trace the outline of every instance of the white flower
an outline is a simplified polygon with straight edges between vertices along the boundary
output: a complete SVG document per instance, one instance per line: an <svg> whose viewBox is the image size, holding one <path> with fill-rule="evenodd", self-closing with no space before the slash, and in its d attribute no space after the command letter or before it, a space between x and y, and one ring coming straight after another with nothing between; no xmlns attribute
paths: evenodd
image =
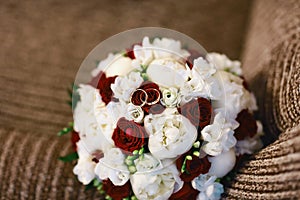
<svg viewBox="0 0 300 200"><path fill-rule="evenodd" d="M218 71L215 75L215 76L220 78L222 82L222 86L221 95L218 102L216 102L214 106L217 110L218 111L222 111L225 115L226 118L230 118L235 119L240 111L244 109L248 109L252 111L256 110L257 108L256 102L253 94L246 90L243 86L243 81L242 79L227 72L223 71Z"/></svg>
<svg viewBox="0 0 300 200"><path fill-rule="evenodd" d="M103 149L105 151L109 149L113 146L114 146L114 143L112 139L112 134L116 126L116 122L113 116L108 108L113 107L115 106L108 106L113 102L110 102L106 107L105 104L102 100L98 90L96 90L94 94L94 114L99 128L97 129L99 130L98 133L102 133L102 137L101 139L102 141L106 141L110 144L110 148L105 148L105 150Z"/></svg>
<svg viewBox="0 0 300 200"><path fill-rule="evenodd" d="M140 86L143 81L143 79L140 74L139 72L130 72L128 76L122 77L120 77L120 76L116 78L114 84L111 85L111 88L114 94L114 97L118 98L120 100L128 103L130 101L130 97L133 92Z"/></svg>
<svg viewBox="0 0 300 200"><path fill-rule="evenodd" d="M136 197L140 200L167 200L171 195L174 191L178 191L182 187L183 183L179 176L179 173L174 164L169 166L162 169L153 171L149 173L148 172L144 173L136 173L131 176L130 179L133 191Z"/></svg>
<svg viewBox="0 0 300 200"><path fill-rule="evenodd" d="M234 134L234 129L238 127L239 124L234 120L229 121L225 119L222 113L218 113L214 118L214 120L213 124L211 124L205 127L201 132L202 137L204 141L204 145L202 146L202 150L208 154L212 156L214 156L218 155L222 153L222 151L227 151L236 144L236 139L233 134Z"/></svg>
<svg viewBox="0 0 300 200"><path fill-rule="evenodd" d="M127 74L131 71L137 68L132 64L132 60L130 58L126 57L125 57L121 54L117 54L115 55L110 53L107 58L103 60L98 64L97 68L92 71L92 76L94 77L98 75L100 71L105 71L107 77L116 76L122 76Z"/></svg>
<svg viewBox="0 0 300 200"><path fill-rule="evenodd" d="M130 103L129 103L127 107L126 119L127 118L129 120L133 120L138 123L141 123L143 120L144 116L144 112L140 106L136 106Z"/></svg>
<svg viewBox="0 0 300 200"><path fill-rule="evenodd" d="M81 140L76 143L77 147L77 151L79 158L77 163L73 170L73 173L77 175L79 181L83 183L85 185L89 184L96 176L94 172L94 170L96 163L92 161L93 157L91 156L90 152L87 151L85 147L87 145Z"/></svg>
<svg viewBox="0 0 300 200"><path fill-rule="evenodd" d="M242 140L237 141L237 143L235 147L236 154L239 155L248 154L252 154L256 151L262 148L263 146L263 144L260 138L263 134L262 125L259 121L257 121L258 131L257 129L257 134L253 137L250 138L249 136Z"/></svg>
<svg viewBox="0 0 300 200"><path fill-rule="evenodd" d="M208 174L213 175L218 177L222 177L232 170L235 165L236 161L236 158L234 148L231 148L229 151L223 152L220 154L216 156L212 157L208 157L208 159L211 163L211 166L209 171Z"/></svg>
<svg viewBox="0 0 300 200"><path fill-rule="evenodd" d="M190 55L189 52L181 48L181 44L180 41L172 40L174 39L164 38L160 39L156 37L151 45L149 38L148 37L144 37L142 42L142 46L139 45L135 45L133 49L135 57L138 62L143 65L148 65L151 61L155 59L166 58L170 58L178 60L184 60Z"/></svg>
<svg viewBox="0 0 300 200"><path fill-rule="evenodd" d="M145 127L149 135L149 144L148 144L150 152L158 159L173 158L184 153L190 149L195 141L197 137L197 129L191 123L188 119L178 113L176 108L167 108L162 114L154 115L151 114L145 117L144 121Z"/></svg>
<svg viewBox="0 0 300 200"><path fill-rule="evenodd" d="M217 200L221 198L221 194L224 192L223 185L219 183L215 182L215 181L217 177L215 176L210 176L206 174L196 177L192 182L192 186L199 191L200 191L199 195L197 196L197 200Z"/></svg>
<svg viewBox="0 0 300 200"><path fill-rule="evenodd" d="M204 97L212 99L218 99L220 95L220 82L217 78L213 76L216 72L216 70L213 66L209 65L209 63L201 57L198 57L200 58L194 60L194 62L192 70L190 70L189 74L189 78L185 81L184 85L180 88L181 93L183 97L182 98L183 102L185 103L196 97Z"/></svg>
<svg viewBox="0 0 300 200"><path fill-rule="evenodd" d="M201 57L198 58L193 61L192 76L198 76L202 78L202 79L206 79L212 76L216 71L216 69L210 65L209 64L208 62Z"/></svg>
<svg viewBox="0 0 300 200"><path fill-rule="evenodd" d="M130 174L128 170L126 165L124 163L125 157L121 150L118 148L111 148L109 151L104 153L104 157L100 159L96 166L95 171L96 175L102 180L109 178L113 184L119 186L123 185L129 180L129 176Z"/></svg>
<svg viewBox="0 0 300 200"><path fill-rule="evenodd" d="M116 124L121 117L125 117L126 116L127 108L127 103L122 101L116 102L111 101L111 102L107 104L106 108L109 116L112 120L114 125Z"/></svg>
<svg viewBox="0 0 300 200"><path fill-rule="evenodd" d="M160 160L157 159L150 154L144 154L144 156L141 160L141 156L139 159L134 160L135 168L136 166L137 172L135 173L141 173L139 172L145 173L149 173L155 170L159 170L163 168L163 166Z"/></svg>
<svg viewBox="0 0 300 200"><path fill-rule="evenodd" d="M106 131L102 131L100 126L97 122L94 113L94 94L99 93L98 90L89 85L80 84L78 90L81 100L77 104L73 114L74 116L74 130L78 132L81 140L86 144L86 149L90 152L92 152L99 149L104 151L111 147L109 141L105 140L103 135ZM101 98L99 104L102 105L103 101L102 103Z"/></svg>
<svg viewBox="0 0 300 200"><path fill-rule="evenodd" d="M133 50L136 60L138 60L139 63L143 65L148 65L149 63L153 58L153 50L152 45L151 45L148 37L144 37L142 42L142 46L138 45L134 45Z"/></svg>
<svg viewBox="0 0 300 200"><path fill-rule="evenodd" d="M172 88L164 89L162 91L162 103L167 107L176 107L180 104L181 100L181 99L178 89L174 88L170 87Z"/></svg>
<svg viewBox="0 0 300 200"><path fill-rule="evenodd" d="M226 55L217 53L208 53L206 59L211 63L219 70L228 71L239 76L242 75L241 63L238 61L233 61L229 59Z"/></svg>
<svg viewBox="0 0 300 200"><path fill-rule="evenodd" d="M154 54L155 58L162 58L169 57L173 57L177 59L180 57L184 58L184 59L188 57L190 54L189 52L181 48L181 42L169 38L165 38L159 39L161 38L155 38L153 42L153 46L159 50L154 50Z"/></svg>
<svg viewBox="0 0 300 200"><path fill-rule="evenodd" d="M152 62L149 65L147 69L147 74L150 80L154 82L160 86L168 88L169 87L181 88L185 81L188 77L188 72L186 69L185 65L177 60L167 57L169 58L160 59L156 59Z"/></svg>

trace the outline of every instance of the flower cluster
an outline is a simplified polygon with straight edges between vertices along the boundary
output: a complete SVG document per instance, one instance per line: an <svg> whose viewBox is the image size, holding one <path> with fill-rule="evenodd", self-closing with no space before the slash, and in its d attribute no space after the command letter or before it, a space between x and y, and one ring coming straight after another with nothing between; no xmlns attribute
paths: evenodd
<svg viewBox="0 0 300 200"><path fill-rule="evenodd" d="M78 180L86 185L96 180L96 186L107 194L107 198L119 200L126 199L220 199L224 187L218 182L234 168L237 156L252 153L261 147L260 136L262 132L261 125L253 116L253 112L257 109L255 99L252 93L245 86L239 61L230 61L226 56L215 53L210 53L205 56L195 56L195 51L183 49L180 42L169 38L155 38L151 40L146 36L141 43L135 45L125 53L111 54L99 63L97 68L92 72L93 78L89 84L80 84L77 91L80 96L80 100L77 104L74 111L74 129L79 136L75 146L79 159L73 171L78 176Z"/></svg>

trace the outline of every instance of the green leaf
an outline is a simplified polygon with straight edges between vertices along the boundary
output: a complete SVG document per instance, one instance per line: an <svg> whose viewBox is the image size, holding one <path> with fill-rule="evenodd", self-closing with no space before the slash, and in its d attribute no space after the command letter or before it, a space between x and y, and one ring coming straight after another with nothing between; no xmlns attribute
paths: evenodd
<svg viewBox="0 0 300 200"><path fill-rule="evenodd" d="M100 186L102 184L101 181L96 178L93 180L93 185L96 187Z"/></svg>
<svg viewBox="0 0 300 200"><path fill-rule="evenodd" d="M85 186L85 191L92 189L94 187L93 182L92 180L88 185Z"/></svg>
<svg viewBox="0 0 300 200"><path fill-rule="evenodd" d="M57 136L61 136L69 133L73 130L73 127L66 127L64 128L56 134L59 135Z"/></svg>
<svg viewBox="0 0 300 200"><path fill-rule="evenodd" d="M71 88L67 90L68 94L70 98L70 101L67 102L69 106L70 105L73 108L75 108L78 102L79 100L80 102L80 96L77 90L78 90L79 87L75 84L72 84Z"/></svg>
<svg viewBox="0 0 300 200"><path fill-rule="evenodd" d="M71 153L65 156L61 157L59 157L59 161L60 160L64 162L70 162L74 160L77 160L79 158L77 152L72 152L74 153Z"/></svg>
<svg viewBox="0 0 300 200"><path fill-rule="evenodd" d="M59 136L61 136L69 133L73 131L73 122L69 122L68 125L68 127L66 127L61 130L56 134Z"/></svg>

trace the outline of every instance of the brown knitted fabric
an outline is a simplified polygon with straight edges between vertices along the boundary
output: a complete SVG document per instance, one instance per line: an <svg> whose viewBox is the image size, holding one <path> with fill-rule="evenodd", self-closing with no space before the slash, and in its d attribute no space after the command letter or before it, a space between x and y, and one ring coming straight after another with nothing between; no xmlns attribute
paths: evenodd
<svg viewBox="0 0 300 200"><path fill-rule="evenodd" d="M72 173L74 163L64 163L57 158L61 155L65 155L70 152L70 139L67 135L60 139L55 135L37 134L30 132L26 132L22 133L12 129L0 129L0 145L1 149L0 160L0 175L1 179L0 190L0 200L19 199L99 199L100 197L99 193L94 190L85 191L85 187L80 184Z"/></svg>
<svg viewBox="0 0 300 200"><path fill-rule="evenodd" d="M243 58L245 75L250 84L257 96L260 109L259 116L264 123L266 134L264 138L265 142L270 143L277 140L258 153L240 170L231 186L226 189L226 198L253 199L300 199L300 28L300 1L255 1L249 31ZM280 133L279 139L276 139Z"/></svg>

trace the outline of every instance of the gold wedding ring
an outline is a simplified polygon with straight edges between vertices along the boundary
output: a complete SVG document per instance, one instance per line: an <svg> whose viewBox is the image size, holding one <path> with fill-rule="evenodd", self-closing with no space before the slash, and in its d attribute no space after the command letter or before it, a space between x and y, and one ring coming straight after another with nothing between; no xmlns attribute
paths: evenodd
<svg viewBox="0 0 300 200"><path fill-rule="evenodd" d="M130 101L133 105L142 107L147 104L148 105L153 105L159 102L160 98L160 91L154 88L147 89L148 92L152 92L153 91L157 93L158 94L158 98L151 102L148 102L148 95L146 91L142 89L137 89L132 93L130 97ZM135 104L132 99L136 92L137 92L139 91L143 92L144 96L145 94L145 99L143 99L141 95L139 95L139 99L142 103L139 105Z"/></svg>

